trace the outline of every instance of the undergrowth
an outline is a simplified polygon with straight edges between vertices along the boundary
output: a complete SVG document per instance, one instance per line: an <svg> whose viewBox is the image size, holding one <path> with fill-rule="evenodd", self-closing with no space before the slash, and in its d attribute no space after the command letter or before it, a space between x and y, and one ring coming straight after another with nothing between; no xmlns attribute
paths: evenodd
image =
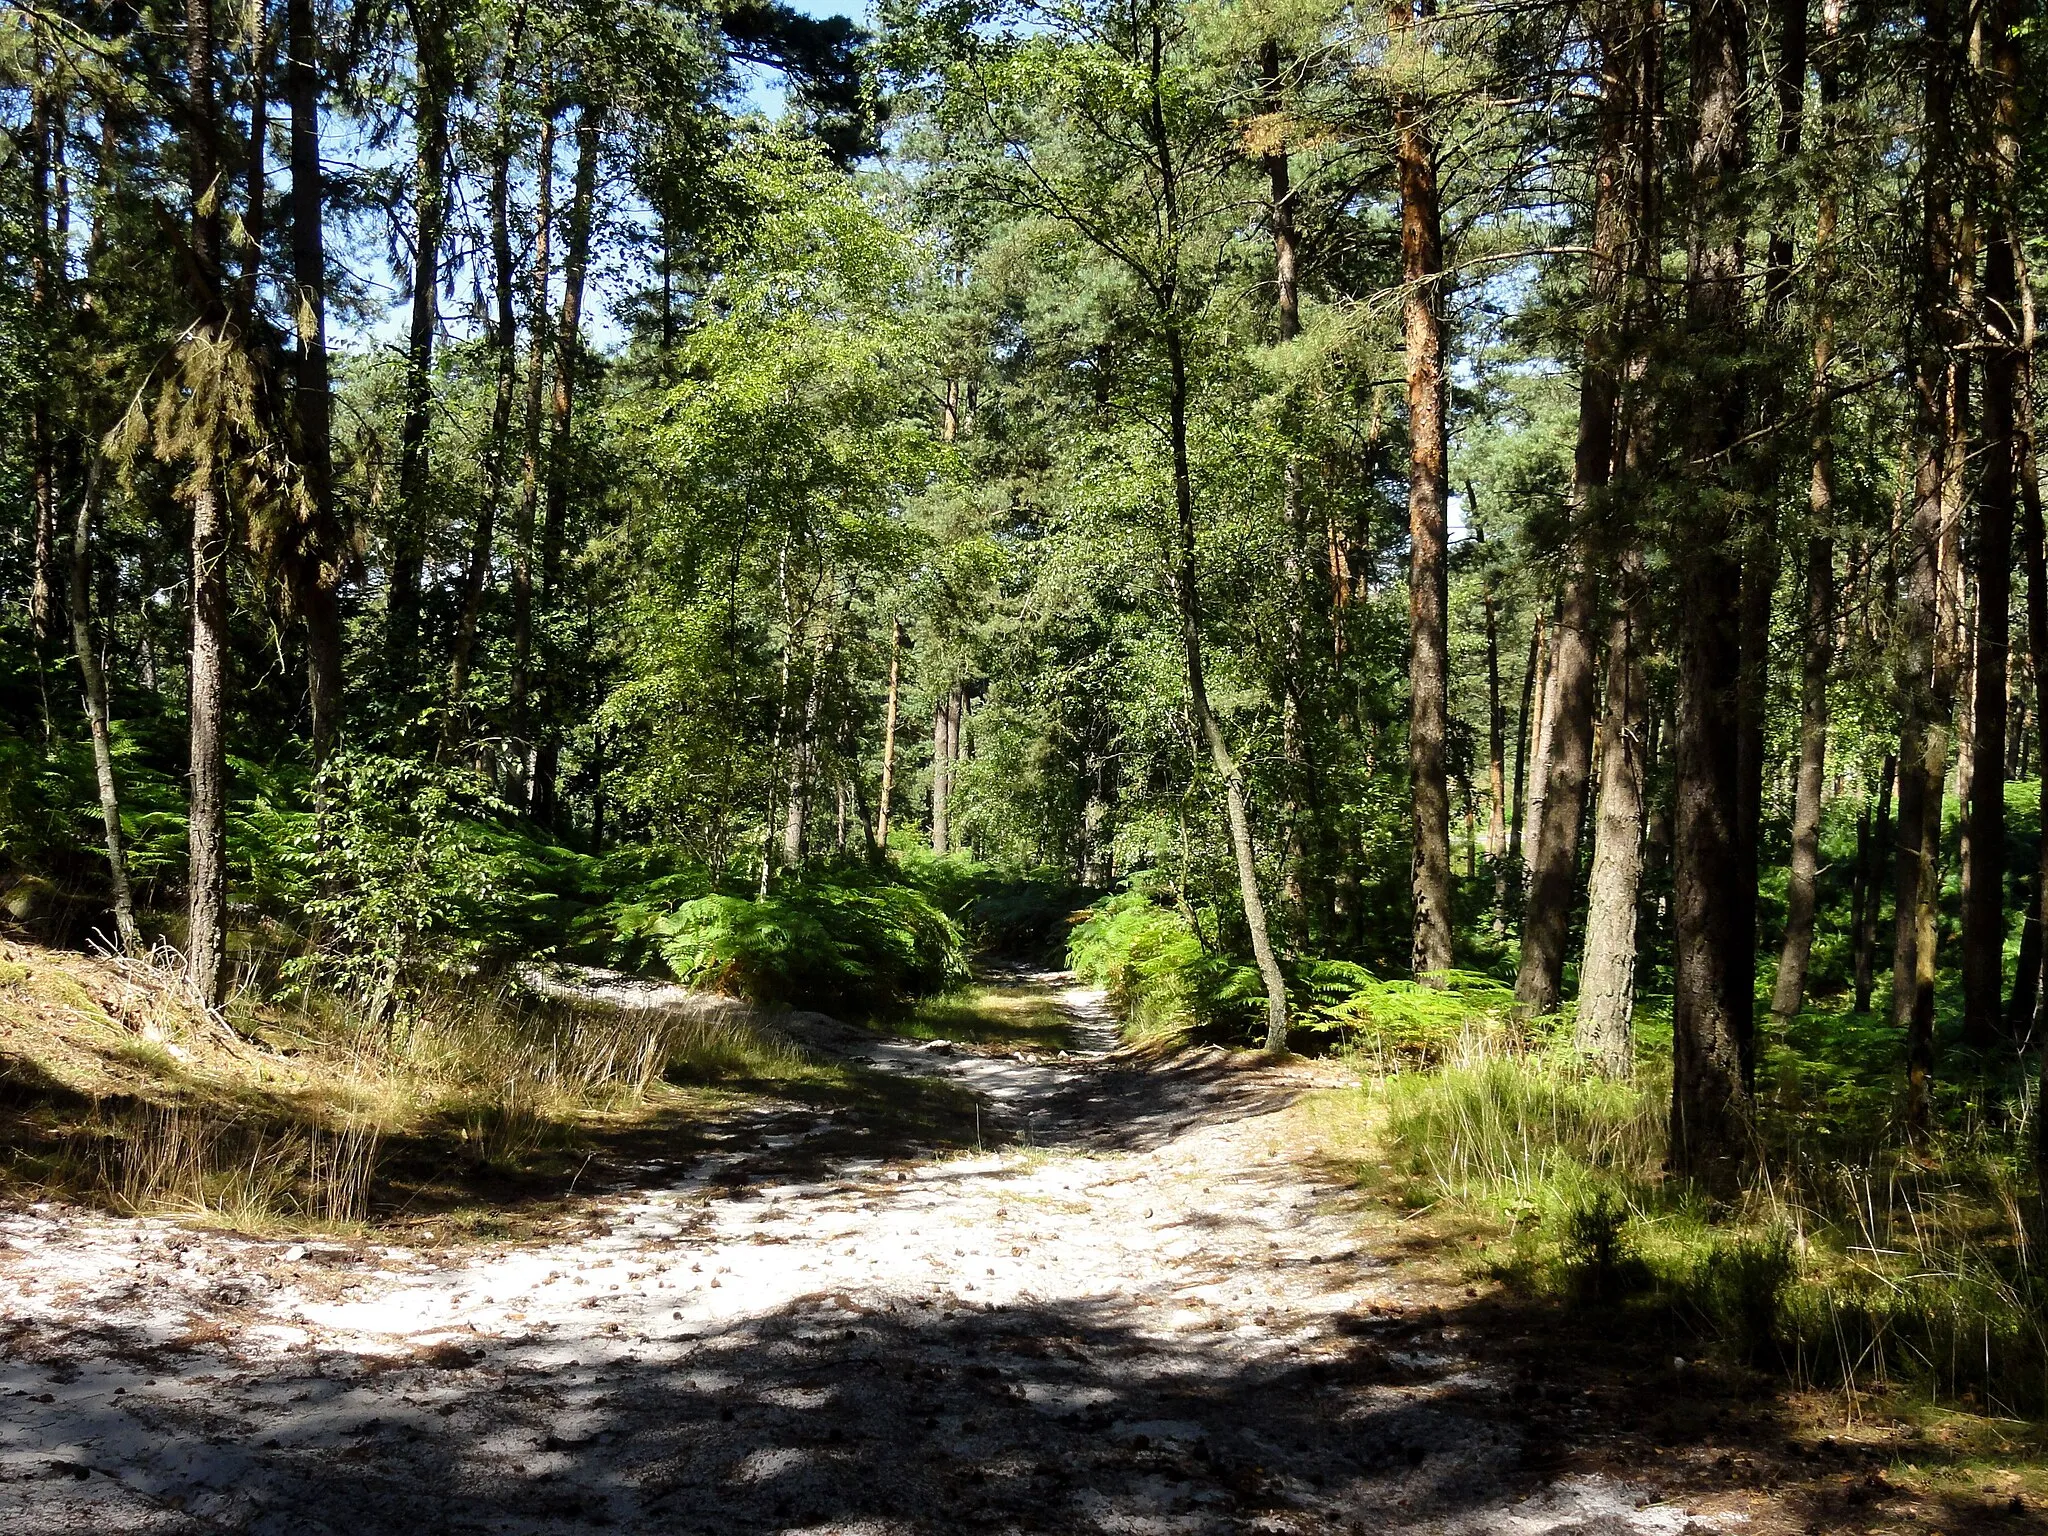
<svg viewBox="0 0 2048 1536"><path fill-rule="evenodd" d="M1478 1267L1528 1293L1572 1305L1604 1307L1645 1326L1675 1329L1742 1363L1841 1394L1853 1410L1868 1394L1904 1391L1962 1408L2031 1418L2048 1412L2048 1295L2035 1274L2041 1206L2033 1185L2025 1102L1988 1113L1997 1088L1951 1090L1941 1132L1916 1148L1897 1135L1889 1083L1842 1070L1839 1050L1822 1067L1807 1053L1817 1033L1859 1031L1862 1022L1809 1015L1767 1043L1760 1066L1759 1169L1738 1201L1715 1204L1664 1172L1670 1080L1650 1050L1629 1079L1599 1076L1571 1055L1566 1041L1482 1011L1449 1048L1403 1066L1384 1051L1361 1050L1365 1177L1413 1206L1454 1211L1493 1230Z"/></svg>
<svg viewBox="0 0 2048 1536"><path fill-rule="evenodd" d="M8 946L0 978L0 1181L41 1199L54 1194L124 1212L173 1214L242 1229L348 1229L395 1215L424 1182L548 1181L577 1168L595 1128L645 1115L679 1092L788 1085L821 1073L797 1049L730 1008L638 1011L567 1005L506 988L432 988L397 1006L368 1007L359 995L302 989L268 1003L242 995L220 1019L183 1004L177 977L141 963Z"/></svg>

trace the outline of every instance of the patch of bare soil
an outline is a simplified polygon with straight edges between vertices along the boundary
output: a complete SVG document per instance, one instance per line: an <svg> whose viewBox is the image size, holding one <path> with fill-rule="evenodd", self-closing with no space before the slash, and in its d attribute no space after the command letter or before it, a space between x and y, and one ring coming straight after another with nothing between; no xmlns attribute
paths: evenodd
<svg viewBox="0 0 2048 1536"><path fill-rule="evenodd" d="M1118 1054L1098 996L1067 990L1081 1052L1036 1054L881 1039L812 1014L787 1025L815 1050L970 1086L986 1111L988 1150L940 1159L865 1153L855 1111L732 1122L697 1150L614 1170L557 1239L454 1250L260 1241L44 1206L0 1212L0 1532L488 1532L1233 1532L1600 1533L1907 1529L1861 1459L1752 1453L1775 1430L1762 1410L1731 1431L1725 1400L1757 1395L1610 1341L1426 1278L1389 1223L1301 1148L1286 1107L1333 1072L1209 1052L1150 1062ZM620 1006L665 1006L667 999L611 980ZM1660 1422L1674 1400L1706 1402L1700 1422ZM1846 1479L1843 1506L1813 1494Z"/></svg>

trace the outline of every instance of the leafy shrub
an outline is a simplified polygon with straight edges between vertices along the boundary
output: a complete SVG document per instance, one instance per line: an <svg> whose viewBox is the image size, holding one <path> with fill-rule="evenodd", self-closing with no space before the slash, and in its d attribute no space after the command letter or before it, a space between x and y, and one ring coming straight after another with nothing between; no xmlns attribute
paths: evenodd
<svg viewBox="0 0 2048 1536"><path fill-rule="evenodd" d="M1235 965L1205 948L1185 914L1160 904L1148 889L1135 886L1094 904L1085 920L1074 928L1068 944L1068 965L1078 976L1104 989L1130 1032L1141 1038L1183 1034L1212 1021L1232 1002L1242 1002L1247 981L1239 972L1249 972L1249 986L1258 988L1256 971Z"/></svg>
<svg viewBox="0 0 2048 1536"><path fill-rule="evenodd" d="M1498 1033L1508 1026L1514 1015L1513 992L1491 977L1463 971L1444 972L1441 986L1427 986L1403 979L1381 980L1361 966L1342 961L1314 961L1301 966L1301 979L1314 1007L1311 1019L1341 1032L1354 1049L1413 1065L1438 1062L1451 1055L1461 1042Z"/></svg>
<svg viewBox="0 0 2048 1536"><path fill-rule="evenodd" d="M312 947L285 966L289 976L322 979L373 999L372 1014L424 974L465 970L488 958L525 949L557 913L565 850L549 850L510 824L510 808L496 800L481 777L468 770L355 750L335 753L314 786L320 810L302 808L274 790L238 805L233 839L256 894L270 909L303 913L312 925Z"/></svg>
<svg viewBox="0 0 2048 1536"><path fill-rule="evenodd" d="M662 925L682 905L712 893L712 874L699 862L661 850L635 846L598 859L594 878L611 897L577 923L577 948L588 958L640 974L666 962L662 947L666 934Z"/></svg>
<svg viewBox="0 0 2048 1536"><path fill-rule="evenodd" d="M896 855L902 879L925 893L935 904L957 920L973 946L991 953L1025 959L1050 959L1061 953L1077 910L1086 904L1088 893L1057 870L1011 868L959 855L935 855L921 849L907 848Z"/></svg>
<svg viewBox="0 0 2048 1536"><path fill-rule="evenodd" d="M1560 1256L1570 1289L1582 1301L1610 1300L1645 1287L1650 1279L1648 1268L1635 1253L1631 1239L1629 1208L1607 1187L1598 1187L1589 1196L1573 1203L1565 1213L1560 1241Z"/></svg>
<svg viewBox="0 0 2048 1536"><path fill-rule="evenodd" d="M800 1005L858 1013L941 991L967 977L961 930L922 893L906 886L883 883L861 886L815 877L794 881L760 899L711 893L642 919L639 933L653 944L675 976L686 983L760 1003Z"/></svg>

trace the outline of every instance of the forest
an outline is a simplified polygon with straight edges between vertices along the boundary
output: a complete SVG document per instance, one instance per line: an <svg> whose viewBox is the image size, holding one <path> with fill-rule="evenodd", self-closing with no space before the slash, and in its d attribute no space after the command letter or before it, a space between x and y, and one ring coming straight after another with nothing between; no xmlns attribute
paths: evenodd
<svg viewBox="0 0 2048 1536"><path fill-rule="evenodd" d="M0 1192L129 1218L165 1212L253 1231L448 1232L495 1202L457 1166L561 1194L630 1113L702 1121L704 1085L846 1107L896 1058L826 1071L801 1021L825 1013L878 1040L1077 1042L1042 976L1101 991L1119 1062L1228 1060L1244 1073L1352 1073L1333 1157L1371 1198L1475 1231L1462 1273L1536 1305L1595 1310L1818 1401L1925 1403L2024 1436L2048 1416L2044 737L2048 620L2030 256L2046 230L2040 12L2022 0L1471 0L887 0L863 18L739 0L16 0L0 62ZM926 1083L890 1123L983 1151L983 1111ZM607 1012L625 986L655 987L671 1012Z"/></svg>

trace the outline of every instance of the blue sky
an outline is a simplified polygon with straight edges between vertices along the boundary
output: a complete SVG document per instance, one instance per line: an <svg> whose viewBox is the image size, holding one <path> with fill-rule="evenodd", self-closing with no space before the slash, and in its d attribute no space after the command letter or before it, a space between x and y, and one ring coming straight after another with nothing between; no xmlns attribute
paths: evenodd
<svg viewBox="0 0 2048 1536"><path fill-rule="evenodd" d="M352 324L338 314L334 319L334 343L344 347L402 348L409 320L410 305L379 249L379 241L346 251L359 277L392 296L382 316L362 326ZM779 75L768 69L755 67L746 95L746 104L770 117L781 113L785 96ZM866 25L873 17L873 0L787 0L796 10L818 19L844 15ZM600 347L620 338L612 322L601 283L595 283L588 297L588 327ZM444 330L452 322L460 329L461 303L443 306L456 312L443 314ZM336 147L331 140L324 147L330 156Z"/></svg>
<svg viewBox="0 0 2048 1536"><path fill-rule="evenodd" d="M794 9L806 15L820 19L838 16L848 17L864 25L871 21L873 13L872 0L861 0L853 5L837 0L788 0ZM756 82L749 94L750 103L771 115L780 111L783 97L779 82L770 70L758 70Z"/></svg>

